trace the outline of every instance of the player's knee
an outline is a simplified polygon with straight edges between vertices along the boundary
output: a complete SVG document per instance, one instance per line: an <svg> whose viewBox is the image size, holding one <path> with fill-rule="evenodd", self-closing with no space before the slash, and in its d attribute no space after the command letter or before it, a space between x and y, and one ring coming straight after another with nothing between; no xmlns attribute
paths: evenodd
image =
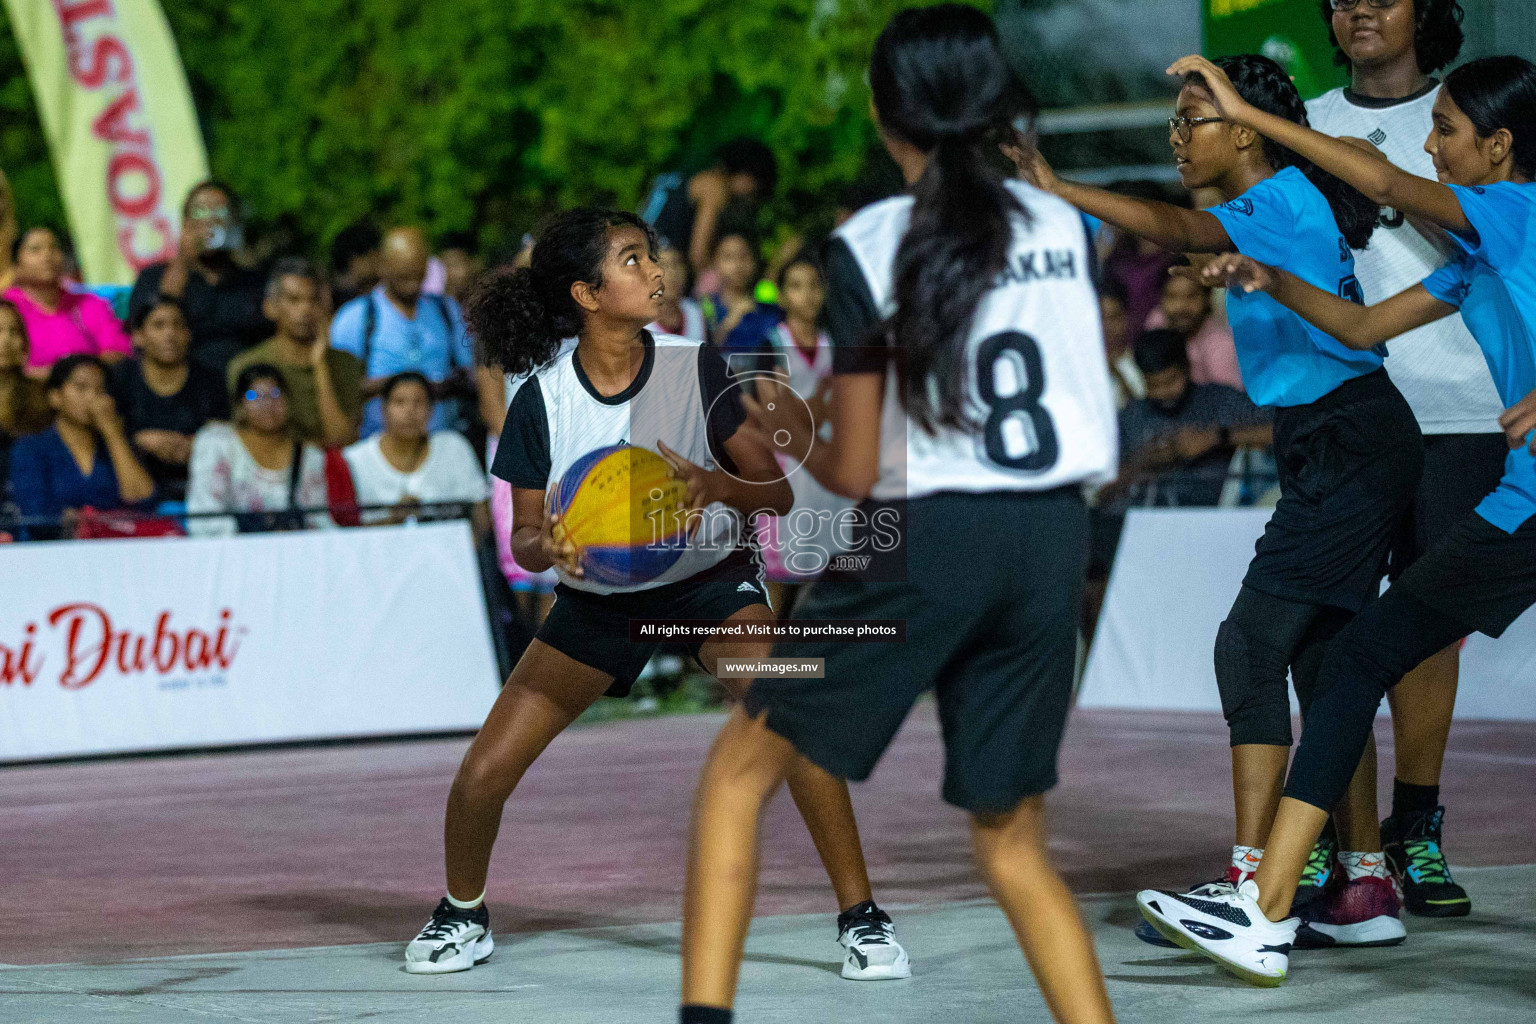
<svg viewBox="0 0 1536 1024"><path fill-rule="evenodd" d="M1230 617L1219 627L1215 648L1215 669L1224 717L1228 724L1232 746L1258 744L1287 746L1291 745L1290 711L1287 689L1287 665L1267 663L1260 648L1251 642L1243 625Z"/></svg>
<svg viewBox="0 0 1536 1024"><path fill-rule="evenodd" d="M711 750L705 772L707 784L729 787L744 794L759 793L765 795L776 787L792 765L795 755L792 745L768 729L763 718L752 719L738 706L717 738Z"/></svg>
<svg viewBox="0 0 1536 1024"><path fill-rule="evenodd" d="M467 758L461 765L452 785L451 799L463 805L476 808L500 808L510 796L511 788L502 772L495 771L495 766L476 758Z"/></svg>

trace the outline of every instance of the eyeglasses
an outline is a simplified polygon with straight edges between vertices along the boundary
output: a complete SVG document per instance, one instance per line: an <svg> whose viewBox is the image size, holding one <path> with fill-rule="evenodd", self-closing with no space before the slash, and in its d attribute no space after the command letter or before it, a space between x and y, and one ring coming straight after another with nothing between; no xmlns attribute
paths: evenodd
<svg viewBox="0 0 1536 1024"><path fill-rule="evenodd" d="M243 395L245 402L255 402L261 400L274 401L285 397L281 388L274 387L261 390L253 389L247 390Z"/></svg>
<svg viewBox="0 0 1536 1024"><path fill-rule="evenodd" d="M1191 141L1194 127L1199 125L1224 122L1226 119L1219 117L1205 117L1193 118L1177 116L1169 118L1168 122L1170 133L1176 133L1182 142L1187 144Z"/></svg>
<svg viewBox="0 0 1536 1024"><path fill-rule="evenodd" d="M1362 0L1329 0L1333 11L1340 12L1347 12L1355 10ZM1380 10L1390 9L1398 4L1399 0L1363 0L1369 8Z"/></svg>

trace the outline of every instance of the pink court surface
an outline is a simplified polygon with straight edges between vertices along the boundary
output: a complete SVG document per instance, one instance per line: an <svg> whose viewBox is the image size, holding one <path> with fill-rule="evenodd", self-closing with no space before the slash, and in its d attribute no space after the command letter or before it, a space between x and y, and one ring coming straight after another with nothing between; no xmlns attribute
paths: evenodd
<svg viewBox="0 0 1536 1024"><path fill-rule="evenodd" d="M577 727L555 741L508 804L493 865L489 901L501 949L491 963L456 979L419 979L399 972L400 951L442 893L440 828L445 795L467 739L404 741L14 767L0 771L6 899L0 911L0 1020L241 1020L422 1019L413 991L456 992L466 1000L464 1020L503 1020L521 1005L528 1020L667 1020L676 991L675 924L681 908L686 822L697 770L722 717L705 714ZM1095 926L1112 992L1123 1009L1151 999L1145 1019L1179 1019L1178 986L1219 990L1239 1020L1264 1000L1190 957L1129 939L1135 913L1125 894L1146 886L1183 886L1218 873L1230 843L1229 769L1224 727L1218 716L1094 711L1076 713L1064 744L1060 786L1051 794L1053 852ZM871 781L853 791L878 900L895 909L919 972L912 982L827 989L843 1006L850 990L923 993L922 983L957 965L943 986L981 998L992 988L1020 994L1019 1015L994 1013L985 1002L951 1020L1046 1019L1021 959L970 861L965 817L937 798L942 750L932 705L920 705ZM1467 923L1409 921L1410 942L1394 951L1331 952L1316 982L1382 962L1383 974L1347 982L1387 998L1396 978L1423 974L1435 943L1452 943L1447 975L1476 962L1489 1020L1536 1019L1531 929L1529 885L1536 847L1536 724L1458 722L1447 761L1448 850L1479 906ZM835 983L831 894L805 830L782 793L769 812L758 912L764 942L786 944L792 955L764 957L743 976L743 1006L764 986L780 988L755 1019L807 1019L788 993ZM622 977L629 956L651 1006L632 1017L556 1000L546 1009L519 964L556 934L620 936L589 955L609 960L580 970ZM238 989L200 989L199 963L237 972L284 957L286 985L253 980ZM1524 968L1508 964L1514 1002L1506 1006L1496 950L1501 928L1513 929ZM803 962L821 965L811 982L772 980ZM1359 1019L1315 1004L1296 1020ZM1391 736L1381 728L1384 806L1390 778ZM332 973L323 987L296 965L321 963ZM162 990L177 996L152 1013L142 1002ZM174 986L143 977L171 966ZM588 973L579 989L595 993L603 984ZM1459 935L1476 937L1472 953L1455 946ZM1501 894L1512 887L1527 894L1512 904ZM274 951L328 947L300 957Z"/></svg>

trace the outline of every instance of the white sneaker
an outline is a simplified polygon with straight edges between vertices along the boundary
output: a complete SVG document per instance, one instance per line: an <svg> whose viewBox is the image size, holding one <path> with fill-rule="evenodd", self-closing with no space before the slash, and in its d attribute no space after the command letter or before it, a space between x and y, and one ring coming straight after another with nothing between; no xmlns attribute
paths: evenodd
<svg viewBox="0 0 1536 1024"><path fill-rule="evenodd" d="M1277 987L1286 977L1289 955L1300 923L1296 917L1280 922L1270 922L1258 907L1259 889L1250 878L1230 892L1210 891L1199 896L1144 889L1136 898L1141 914L1162 935L1186 949L1203 954L1244 981L1262 987Z"/></svg>
<svg viewBox="0 0 1536 1024"><path fill-rule="evenodd" d="M871 901L866 901L838 915L838 941L846 951L841 973L843 978L851 980L882 980L911 978L911 970L908 954L896 939L894 926L889 916Z"/></svg>
<svg viewBox="0 0 1536 1024"><path fill-rule="evenodd" d="M407 946L405 952L405 971L414 974L436 974L466 971L490 958L494 948L487 910L484 903L470 911L454 907L445 897L437 906L429 922Z"/></svg>

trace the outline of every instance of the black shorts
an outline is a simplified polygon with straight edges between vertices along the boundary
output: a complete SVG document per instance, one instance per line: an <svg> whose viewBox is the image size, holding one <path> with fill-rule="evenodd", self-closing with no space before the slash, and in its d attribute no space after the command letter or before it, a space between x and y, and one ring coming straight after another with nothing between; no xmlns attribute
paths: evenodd
<svg viewBox="0 0 1536 1024"><path fill-rule="evenodd" d="M776 644L774 656L825 659L825 679L758 679L744 701L752 716L766 711L768 727L791 741L804 756L837 776L855 780L867 778L921 693L935 689L946 750L943 799L971 812L1002 812L1055 785L1057 753L1071 702L1080 605L1089 544L1088 514L1077 487L1041 492L944 493L903 502L905 582L830 573L812 584L795 610L795 619L897 619L906 621L905 641L884 643L797 642Z"/></svg>
<svg viewBox="0 0 1536 1024"><path fill-rule="evenodd" d="M615 697L628 696L634 682L660 644L633 641L630 632L630 619L682 619L724 621L745 607L770 603L759 562L752 551L740 548L717 565L684 580L646 590L597 595L560 584L555 587L556 600L535 638L577 661L613 676L614 681L604 695ZM688 653L696 659L703 642L686 644Z"/></svg>
<svg viewBox="0 0 1536 1024"><path fill-rule="evenodd" d="M1394 537L1389 558L1389 577L1394 580L1445 537L1497 487L1502 477L1509 449L1502 433L1424 435L1424 466L1419 485Z"/></svg>
<svg viewBox="0 0 1536 1024"><path fill-rule="evenodd" d="M1378 594L1391 542L1420 478L1423 462L1422 438L1411 410L1383 369L1348 381L1314 403L1275 410L1274 449L1281 494L1243 582L1259 592L1293 601L1358 611Z"/></svg>
<svg viewBox="0 0 1536 1024"><path fill-rule="evenodd" d="M1393 585L1393 590L1405 591L1419 601L1474 630L1497 639L1536 599L1536 518L1527 521L1511 536L1473 512L1466 515L1436 544L1416 562Z"/></svg>

